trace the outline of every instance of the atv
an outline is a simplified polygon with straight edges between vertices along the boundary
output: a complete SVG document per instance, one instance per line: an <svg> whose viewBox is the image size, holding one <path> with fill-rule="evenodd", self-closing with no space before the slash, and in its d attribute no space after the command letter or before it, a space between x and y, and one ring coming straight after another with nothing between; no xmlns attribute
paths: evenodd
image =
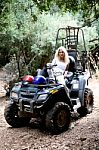
<svg viewBox="0 0 99 150"><path fill-rule="evenodd" d="M92 112L93 108L94 99L92 90L88 87L88 84L89 76L86 70L87 70L87 62L86 63L82 65L81 57L79 56L78 58L78 52L77 48L78 42L78 35L80 28L72 27L67 27L65 28L60 28L57 33L56 43L56 47L58 44L58 47L60 43L60 39L62 41L61 45L67 46L68 48L68 52L70 60L70 64L68 69L68 73L66 79L64 80L63 79L63 75L61 71L60 70L56 71L52 68L56 67L50 63L49 63L45 66L45 70L49 70L53 72L53 76L48 77L45 77L41 74L34 77L29 75L26 77L20 82L15 84L10 93L10 101L5 108L4 112L4 116L7 123L13 127L20 127L25 126L29 123L32 118L35 118L40 119L43 126L44 127L54 133L60 133L68 129L70 125L71 121L71 117L73 117L73 114L77 113L77 116L84 116ZM61 30L66 32L65 38L60 38L59 35ZM58 82L59 78L65 81L65 85ZM87 54L85 49L84 54L84 59L87 61ZM69 48L71 47L72 49Z"/></svg>

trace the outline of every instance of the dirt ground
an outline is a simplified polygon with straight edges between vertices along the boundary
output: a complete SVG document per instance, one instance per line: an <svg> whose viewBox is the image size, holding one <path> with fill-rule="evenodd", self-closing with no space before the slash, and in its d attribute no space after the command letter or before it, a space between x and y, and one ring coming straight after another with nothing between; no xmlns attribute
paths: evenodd
<svg viewBox="0 0 99 150"><path fill-rule="evenodd" d="M89 85L92 90L93 90L94 96L94 107L93 112L85 117L79 119L71 123L71 125L68 131L65 132L58 135L51 135L50 133L42 131L39 126L38 124L31 124L30 126L21 128L13 128L9 126L6 122L4 118L4 108L7 102L6 98L4 97L0 97L0 150L99 150L99 93L98 95L99 89L99 79L93 78L91 80L90 78ZM0 87L2 95L6 92L2 90L4 85L4 83L2 80L2 78L3 74L0 74Z"/></svg>

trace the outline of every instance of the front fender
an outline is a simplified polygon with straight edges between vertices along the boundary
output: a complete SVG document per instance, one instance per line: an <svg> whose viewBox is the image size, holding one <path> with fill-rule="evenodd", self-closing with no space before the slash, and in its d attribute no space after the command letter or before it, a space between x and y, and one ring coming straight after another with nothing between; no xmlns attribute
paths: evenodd
<svg viewBox="0 0 99 150"><path fill-rule="evenodd" d="M58 91L54 93L54 90L53 93L52 92L45 103L44 102L43 109L47 111L51 109L53 106L54 108L54 105L58 102L63 102L67 104L67 106L68 104L70 108L73 109L70 99L68 96L68 95L65 90L64 87L62 88L58 90L56 90Z"/></svg>

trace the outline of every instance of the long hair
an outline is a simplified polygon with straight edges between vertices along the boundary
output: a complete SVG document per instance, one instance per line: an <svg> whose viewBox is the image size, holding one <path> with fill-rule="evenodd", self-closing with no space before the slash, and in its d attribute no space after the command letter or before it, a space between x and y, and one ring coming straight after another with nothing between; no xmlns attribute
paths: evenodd
<svg viewBox="0 0 99 150"><path fill-rule="evenodd" d="M59 47L56 51L54 58L55 59L59 60L59 51L62 50L63 51L65 55L64 62L67 64L69 64L69 58L67 50L66 51L65 47L61 46L62 47Z"/></svg>

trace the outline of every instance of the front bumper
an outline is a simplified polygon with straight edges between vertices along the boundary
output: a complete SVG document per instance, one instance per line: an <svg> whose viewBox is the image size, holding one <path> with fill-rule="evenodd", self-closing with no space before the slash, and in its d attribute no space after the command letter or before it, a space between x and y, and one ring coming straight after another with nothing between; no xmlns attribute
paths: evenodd
<svg viewBox="0 0 99 150"><path fill-rule="evenodd" d="M34 101L32 101L34 100L30 101L30 105L24 104L24 102L21 98L19 101L18 107L19 106L20 111L24 111L32 113L34 112Z"/></svg>
<svg viewBox="0 0 99 150"><path fill-rule="evenodd" d="M28 98L28 102L27 104L27 101L26 101L22 99L21 100L20 98L19 103L17 103L19 110L19 111L31 113L33 114L34 113L39 113L40 114L41 113L43 109L42 109L44 105L45 101L38 103L37 104L35 100L30 100L30 102Z"/></svg>

